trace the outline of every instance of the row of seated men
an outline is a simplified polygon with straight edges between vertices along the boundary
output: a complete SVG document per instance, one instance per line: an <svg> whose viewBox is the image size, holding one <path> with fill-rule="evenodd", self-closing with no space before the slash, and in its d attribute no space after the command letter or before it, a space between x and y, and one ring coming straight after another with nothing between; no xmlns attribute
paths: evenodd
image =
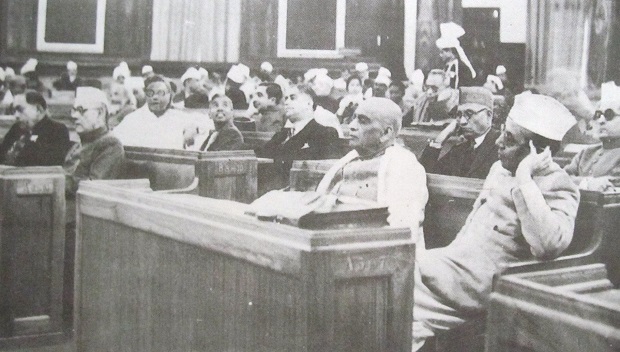
<svg viewBox="0 0 620 352"><path fill-rule="evenodd" d="M428 337L461 324L472 314L483 309L490 292L493 274L504 264L531 258L554 258L570 244L579 200L579 188L566 171L580 177L603 176L578 180L585 185L595 181L607 186L617 163L611 158L620 134L618 107L606 109L599 118L601 144L584 150L564 171L553 161L552 155L558 151L563 136L575 123L575 119L566 108L552 98L527 92L518 95L501 131L491 131L492 98L486 90L461 88L457 119L445 128L427 148L437 149L448 136L460 130L464 140L440 159L437 152L429 149L421 159L396 142L402 123L402 110L392 101L385 98L369 98L359 104L348 127L352 150L333 165L316 189L321 194L368 200L388 207L390 226L409 227L418 244L414 304L414 349L420 348ZM45 98L35 92L29 92L15 101L19 120L4 138L1 148L2 163L22 166L62 164L66 166L72 190L81 179L115 178L123 155L121 140L106 129L107 97L97 88L80 87L72 111L82 143L67 156L68 130L48 117ZM493 146L495 153L485 152L480 168L488 168L488 172L479 174L485 184L466 223L451 244L443 248L426 250L423 241L422 226L427 199L426 172L443 163L458 165L449 174L466 175L464 169L475 162L476 153L485 143ZM230 99L222 96L213 98L210 114L215 127L202 142L196 139L199 134L184 127L176 139L187 145L215 143L227 128L233 129ZM298 134L313 124L312 95L302 86L286 91L285 110ZM312 148L311 157L320 158L326 138L337 138L337 133L324 126L295 151L302 155ZM169 104L166 82L162 79L149 84L151 103L146 107ZM278 150L286 154L286 143L294 138L287 136L269 142ZM144 120L135 126L148 129L148 121ZM157 137L166 138L165 131L160 131ZM449 155L462 152L461 157Z"/></svg>

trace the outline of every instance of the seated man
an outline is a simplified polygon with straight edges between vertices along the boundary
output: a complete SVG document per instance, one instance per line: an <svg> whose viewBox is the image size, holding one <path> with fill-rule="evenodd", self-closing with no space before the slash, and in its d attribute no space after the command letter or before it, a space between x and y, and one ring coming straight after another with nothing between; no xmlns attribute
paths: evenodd
<svg viewBox="0 0 620 352"><path fill-rule="evenodd" d="M200 146L200 151L217 151L238 150L243 149L244 140L242 135L233 122L233 104L230 98L224 95L216 94L212 99L209 108L209 116L213 121L215 128L208 136Z"/></svg>
<svg viewBox="0 0 620 352"><path fill-rule="evenodd" d="M261 83L254 94L253 106L257 109L258 113L253 116L256 122L256 130L259 132L276 132L281 130L284 126L286 120L282 103L283 94L282 89L277 83Z"/></svg>
<svg viewBox="0 0 620 352"><path fill-rule="evenodd" d="M26 93L15 96L13 105L18 121L9 129L0 146L0 164L20 166L43 166L62 165L66 154L70 145L68 128L63 124L50 119L47 107L47 103L40 93L28 90Z"/></svg>
<svg viewBox="0 0 620 352"><path fill-rule="evenodd" d="M440 69L435 69L430 71L426 80L425 88L425 92L415 100L413 106L405 114L403 118L403 126L408 126L412 123L439 121L449 120L451 112L458 106L459 91L450 87L450 78L446 72Z"/></svg>
<svg viewBox="0 0 620 352"><path fill-rule="evenodd" d="M601 106L601 110L597 110L595 116L593 123L597 124L598 133L598 137L601 143L582 150L572 159L571 163L564 168L569 175L574 176L581 189L600 191L605 191L615 188L611 181L615 181L620 175L620 119L618 115L620 114L620 104L616 103L614 107Z"/></svg>
<svg viewBox="0 0 620 352"><path fill-rule="evenodd" d="M483 87L462 87L460 91L460 99L456 119L449 124L424 150L420 159L427 172L447 175L485 179L492 165L498 159L497 148L495 142L500 134L498 130L492 128L493 110L493 95ZM461 135L464 140L458 144L454 145L446 154L440 157L440 153L448 138L454 135Z"/></svg>
<svg viewBox="0 0 620 352"><path fill-rule="evenodd" d="M109 103L105 93L97 88L89 87L78 87L76 91L76 98L71 112L71 116L75 123L75 129L80 137L81 144L76 144L68 154L65 160L66 184L67 194L75 194L81 180L115 179L120 175L124 154L124 150L120 141L108 131L107 122Z"/></svg>
<svg viewBox="0 0 620 352"><path fill-rule="evenodd" d="M399 107L403 113L408 111L409 107L403 98L405 93L406 88L404 84L399 81L393 81L390 85L387 92L387 97L391 100L395 102Z"/></svg>
<svg viewBox="0 0 620 352"><path fill-rule="evenodd" d="M425 339L439 332L448 330L483 312L491 291L492 278L504 265L533 258L550 259L557 257L571 242L579 201L579 191L566 172L553 162L552 154L558 150L563 136L577 121L567 109L554 99L546 96L523 93L516 98L503 131L497 141L500 160L494 164L466 222L452 243L445 247L418 252L414 289L413 351L417 351L424 343Z"/></svg>
<svg viewBox="0 0 620 352"><path fill-rule="evenodd" d="M388 207L389 214L388 221L392 227L409 227L420 248L424 248L422 230L421 226L424 218L424 211L428 197L428 191L426 185L426 175L423 167L417 161L415 155L395 143L401 124L401 111L397 104L386 98L369 98L361 103L355 112L354 119L350 124L350 144L354 149L337 162L325 175L317 188L318 193L329 193L373 201Z"/></svg>
<svg viewBox="0 0 620 352"><path fill-rule="evenodd" d="M295 87L291 87L287 92L284 105L285 109L285 116L292 125L292 129L284 128L278 132L261 148L257 151L257 155L261 156L285 161L315 159L325 159L329 157L330 149L332 145L338 138L338 133L334 128L326 127L318 123L314 117L314 91L308 85L302 85Z"/></svg>
<svg viewBox="0 0 620 352"><path fill-rule="evenodd" d="M73 61L69 61L66 65L66 72L62 73L60 78L53 82L53 87L58 90L69 91L75 91L77 87L83 85L82 79L78 75L78 68L77 64Z"/></svg>

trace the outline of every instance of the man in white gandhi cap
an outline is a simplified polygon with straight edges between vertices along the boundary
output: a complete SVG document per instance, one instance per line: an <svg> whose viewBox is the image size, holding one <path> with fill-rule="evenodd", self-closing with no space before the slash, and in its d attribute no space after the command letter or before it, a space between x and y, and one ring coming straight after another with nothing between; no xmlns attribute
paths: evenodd
<svg viewBox="0 0 620 352"><path fill-rule="evenodd" d="M470 215L452 243L445 247L417 252L415 272L414 297L413 351L419 350L427 338L460 325L471 317L484 312L491 290L493 276L506 264L531 259L551 259L560 255L568 246L572 239L575 219L579 203L579 190L568 174L552 160L552 155L558 151L563 135L577 122L571 113L555 99L527 92L517 96L497 142L499 160L492 167Z"/></svg>

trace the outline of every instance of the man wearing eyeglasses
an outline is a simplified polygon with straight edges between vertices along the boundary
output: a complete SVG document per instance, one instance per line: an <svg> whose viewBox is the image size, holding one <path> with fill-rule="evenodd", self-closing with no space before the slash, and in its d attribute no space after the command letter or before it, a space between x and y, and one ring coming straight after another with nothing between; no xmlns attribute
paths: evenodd
<svg viewBox="0 0 620 352"><path fill-rule="evenodd" d="M496 141L500 134L498 130L492 128L493 108L493 96L487 89L480 87L464 87L460 89L458 110L455 119L436 136L423 151L420 161L428 173L474 178L486 178L491 167L498 158ZM441 153L449 138L454 136L459 137L460 141L449 149L444 155L440 157Z"/></svg>
<svg viewBox="0 0 620 352"><path fill-rule="evenodd" d="M614 189L614 183L618 184L620 177L620 116L620 102L610 103L602 102L600 109L596 111L594 118L592 122L595 126L600 144L595 145L582 150L573 158L570 164L565 167L565 171L574 177L581 189L597 191L605 191Z"/></svg>
<svg viewBox="0 0 620 352"><path fill-rule="evenodd" d="M450 87L450 79L446 72L440 69L432 69L429 73L425 83L425 90L423 94L415 100L413 107L408 110L403 116L403 126L408 126L412 123L429 122L444 121L450 118L450 113L458 106L459 91Z"/></svg>
<svg viewBox="0 0 620 352"><path fill-rule="evenodd" d="M120 174L124 154L124 150L120 140L110 133L106 124L108 113L109 103L104 91L91 87L78 87L76 91L76 98L71 112L71 116L75 124L75 129L79 136L81 143L75 144L66 157L64 168L67 175L66 180L66 188L67 194L74 195L81 180L116 179Z"/></svg>
<svg viewBox="0 0 620 352"><path fill-rule="evenodd" d="M45 166L62 165L66 153L70 145L68 128L61 123L51 120L47 108L47 103L40 93L33 91L28 91L24 94L16 95L13 104L17 121L6 134L0 146L0 164L20 166Z"/></svg>
<svg viewBox="0 0 620 352"><path fill-rule="evenodd" d="M523 261L552 259L558 257L569 245L572 239L580 195L577 187L566 172L552 160L552 156L559 148L564 135L577 121L562 104L550 97L528 93L522 93L516 97L500 136L497 141L499 161L493 165L469 216L456 237L448 246L417 252L414 278L413 341L413 350L418 351L424 343L425 339L437 333L452 329L472 318L484 314L491 292L493 278L505 265Z"/></svg>

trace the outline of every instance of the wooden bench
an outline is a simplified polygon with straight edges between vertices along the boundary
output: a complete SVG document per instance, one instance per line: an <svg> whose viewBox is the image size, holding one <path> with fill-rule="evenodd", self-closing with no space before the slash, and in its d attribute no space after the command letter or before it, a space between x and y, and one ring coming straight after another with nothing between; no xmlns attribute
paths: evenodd
<svg viewBox="0 0 620 352"><path fill-rule="evenodd" d="M78 256L77 285L79 313L78 322L78 351L99 351L103 345L109 350L162 351L410 351L414 246L408 229L377 228L310 231L290 226L260 221L243 214L243 204L188 195L147 193L110 186L104 181L84 182L78 193Z"/></svg>
<svg viewBox="0 0 620 352"><path fill-rule="evenodd" d="M155 191L180 193L191 193L213 198L234 200L247 203L252 201L256 198L257 190L257 159L253 151L237 151L203 152L135 147L125 147L125 162L121 179L149 178L150 188Z"/></svg>
<svg viewBox="0 0 620 352"><path fill-rule="evenodd" d="M153 190L165 190L186 188L191 186L194 182L196 177L195 166L199 158L200 152L194 151L137 147L125 146L125 163L120 179L142 178L148 176Z"/></svg>
<svg viewBox="0 0 620 352"><path fill-rule="evenodd" d="M63 170L59 167L37 167L17 168L1 166L0 171L0 350L11 349L27 346L55 345L61 350L66 347L65 343L72 335L71 300L65 294L68 283L65 276L65 180Z"/></svg>
<svg viewBox="0 0 620 352"><path fill-rule="evenodd" d="M530 351L570 351L608 352L620 350L620 288L609 280L609 273L620 268L605 267L603 263L507 275L502 276L496 283L490 300L487 332L486 351L493 352Z"/></svg>
<svg viewBox="0 0 620 352"><path fill-rule="evenodd" d="M609 277L616 285L620 279L620 260L616 250L618 245L605 245L609 240L616 238L620 230L620 195L613 193L606 194L597 192L582 191L580 203L575 225L573 240L561 257L549 261L527 260L507 266L502 273L513 273L574 266L592 262L605 258L609 261L615 261L617 269L610 273ZM425 239L427 248L445 247L453 240L471 211L474 202L482 188L483 180L431 174L427 174L427 184L429 191L429 200L427 204L424 228ZM463 325L446 333L439 335L434 348L438 351L482 351L484 347L484 339L486 324L484 314ZM314 189L334 161L304 161L295 163L291 171L291 188L300 191Z"/></svg>

